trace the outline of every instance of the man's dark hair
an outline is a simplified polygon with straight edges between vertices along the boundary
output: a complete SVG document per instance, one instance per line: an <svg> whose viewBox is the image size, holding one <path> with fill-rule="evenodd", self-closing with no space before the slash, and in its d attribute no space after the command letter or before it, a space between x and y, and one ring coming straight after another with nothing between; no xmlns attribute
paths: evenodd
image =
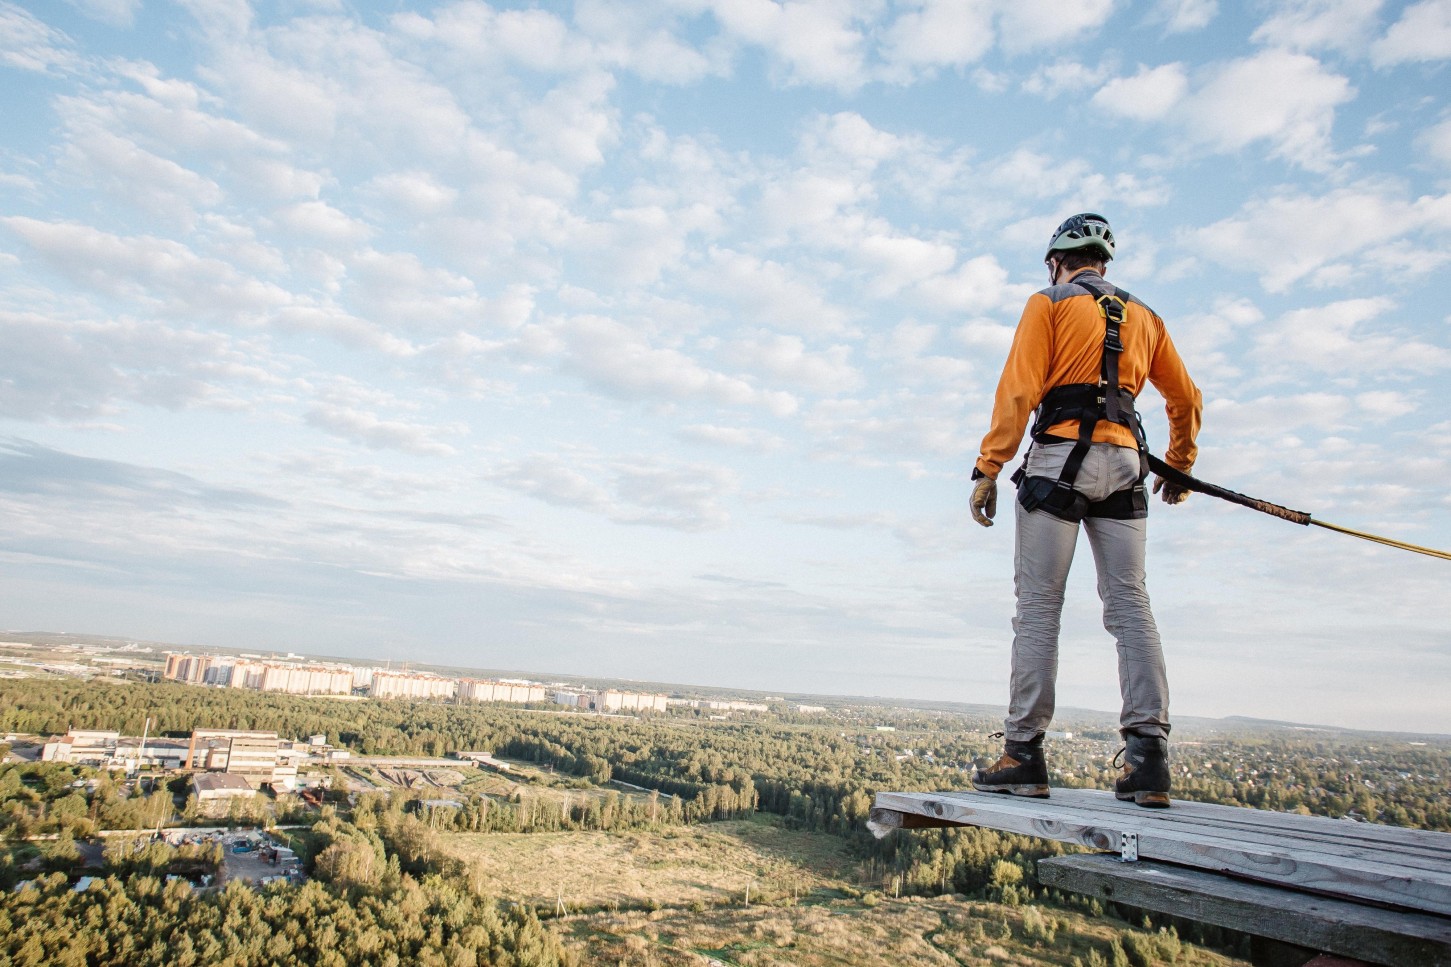
<svg viewBox="0 0 1451 967"><path fill-rule="evenodd" d="M1062 267L1069 272L1084 268L1095 268L1101 272L1105 267L1105 260L1102 254L1094 250L1064 252L1059 255Z"/></svg>

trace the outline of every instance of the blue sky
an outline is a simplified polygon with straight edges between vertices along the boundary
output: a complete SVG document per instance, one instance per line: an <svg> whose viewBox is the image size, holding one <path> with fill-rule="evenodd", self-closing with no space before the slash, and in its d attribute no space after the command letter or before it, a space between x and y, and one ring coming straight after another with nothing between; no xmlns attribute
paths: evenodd
<svg viewBox="0 0 1451 967"><path fill-rule="evenodd" d="M995 0L663 0L537 4L199 0L0 3L0 624L220 645L787 690L1005 702L1011 607L1011 527L977 528L966 513L968 478L1018 311L1047 278L1040 260L1050 229L1075 210L1103 211L1121 242L1109 276L1162 314L1206 399L1199 475L1340 524L1451 547L1451 318L1444 279L1451 264L1451 3ZM1199 498L1151 513L1150 588L1166 641L1175 711L1451 732L1451 566ZM1116 676L1085 545L1070 585L1059 692L1062 704L1116 709ZM1157 449L1165 442L1160 400L1140 399Z"/></svg>

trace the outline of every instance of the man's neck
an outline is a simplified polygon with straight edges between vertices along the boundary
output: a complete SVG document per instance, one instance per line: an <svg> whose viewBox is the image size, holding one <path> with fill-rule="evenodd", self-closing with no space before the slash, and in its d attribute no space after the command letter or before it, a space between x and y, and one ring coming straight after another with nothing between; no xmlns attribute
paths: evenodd
<svg viewBox="0 0 1451 967"><path fill-rule="evenodd" d="M1078 276L1085 273L1091 273L1103 277L1103 271L1090 266L1086 266L1070 270L1061 268L1057 272L1054 280L1055 284L1063 284L1068 283Z"/></svg>

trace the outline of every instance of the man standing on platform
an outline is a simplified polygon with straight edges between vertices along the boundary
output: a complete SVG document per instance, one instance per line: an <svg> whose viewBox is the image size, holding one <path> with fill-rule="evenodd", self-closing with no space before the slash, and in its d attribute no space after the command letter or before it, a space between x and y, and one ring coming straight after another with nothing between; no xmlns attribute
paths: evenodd
<svg viewBox="0 0 1451 967"><path fill-rule="evenodd" d="M1069 218L1054 232L1045 256L1052 284L1028 299L996 391L991 425L973 471L972 515L981 526L992 527L1000 469L1016 454L1034 409L1038 411L1024 465L1011 477L1017 486L1015 571L1016 608L1009 706L1002 757L972 777L975 789L1047 798L1048 776L1042 741L1054 714L1059 632L1065 585L1081 524L1094 554L1106 628L1116 639L1122 702L1120 725L1125 744L1123 771L1115 784L1116 797L1151 808L1170 805L1168 690L1162 648L1145 585L1147 443L1133 403L1147 381L1164 397L1170 432L1164 462L1187 473L1194 463L1202 402L1160 318L1141 301L1104 281L1105 268L1116 252L1113 233L1103 216L1086 212ZM1171 506L1187 499L1188 491L1158 477L1153 488Z"/></svg>

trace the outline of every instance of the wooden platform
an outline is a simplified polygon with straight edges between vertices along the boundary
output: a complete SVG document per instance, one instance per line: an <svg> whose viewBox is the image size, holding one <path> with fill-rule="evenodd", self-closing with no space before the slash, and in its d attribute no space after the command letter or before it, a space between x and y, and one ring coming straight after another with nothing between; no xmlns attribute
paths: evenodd
<svg viewBox="0 0 1451 967"><path fill-rule="evenodd" d="M1054 788L1050 800L1037 800L976 791L932 793L877 793L870 823L876 831L971 825L1071 843L1116 854L1112 857L1071 857L1040 862L1040 880L1103 897L1102 887L1126 891L1112 900L1196 919L1186 897L1205 896L1204 921L1258 935L1295 942L1340 937L1317 948L1381 963L1451 963L1451 834L1175 800L1171 809L1150 810L1120 801L1107 791ZM1336 901L1319 932L1297 933L1289 927L1259 931L1272 922L1293 923L1292 909L1305 910L1300 894ZM1366 951L1398 949L1386 937L1411 938L1415 957L1366 958ZM1233 892L1235 881L1264 885L1259 890ZM1332 925L1353 922L1352 908L1364 923L1354 929ZM1270 914L1258 920L1246 913L1254 906ZM1219 888L1228 892L1213 904L1208 902ZM1139 870L1119 860L1144 861ZM1171 872L1185 874L1170 886ZM1169 900L1149 902L1156 893Z"/></svg>
<svg viewBox="0 0 1451 967"><path fill-rule="evenodd" d="M1117 856L1102 853L1049 858L1039 861L1037 871L1040 882L1067 891L1231 929L1314 951L1332 953L1375 964L1441 967L1451 964L1451 918L1392 910L1241 881L1225 876L1153 861L1121 862Z"/></svg>

